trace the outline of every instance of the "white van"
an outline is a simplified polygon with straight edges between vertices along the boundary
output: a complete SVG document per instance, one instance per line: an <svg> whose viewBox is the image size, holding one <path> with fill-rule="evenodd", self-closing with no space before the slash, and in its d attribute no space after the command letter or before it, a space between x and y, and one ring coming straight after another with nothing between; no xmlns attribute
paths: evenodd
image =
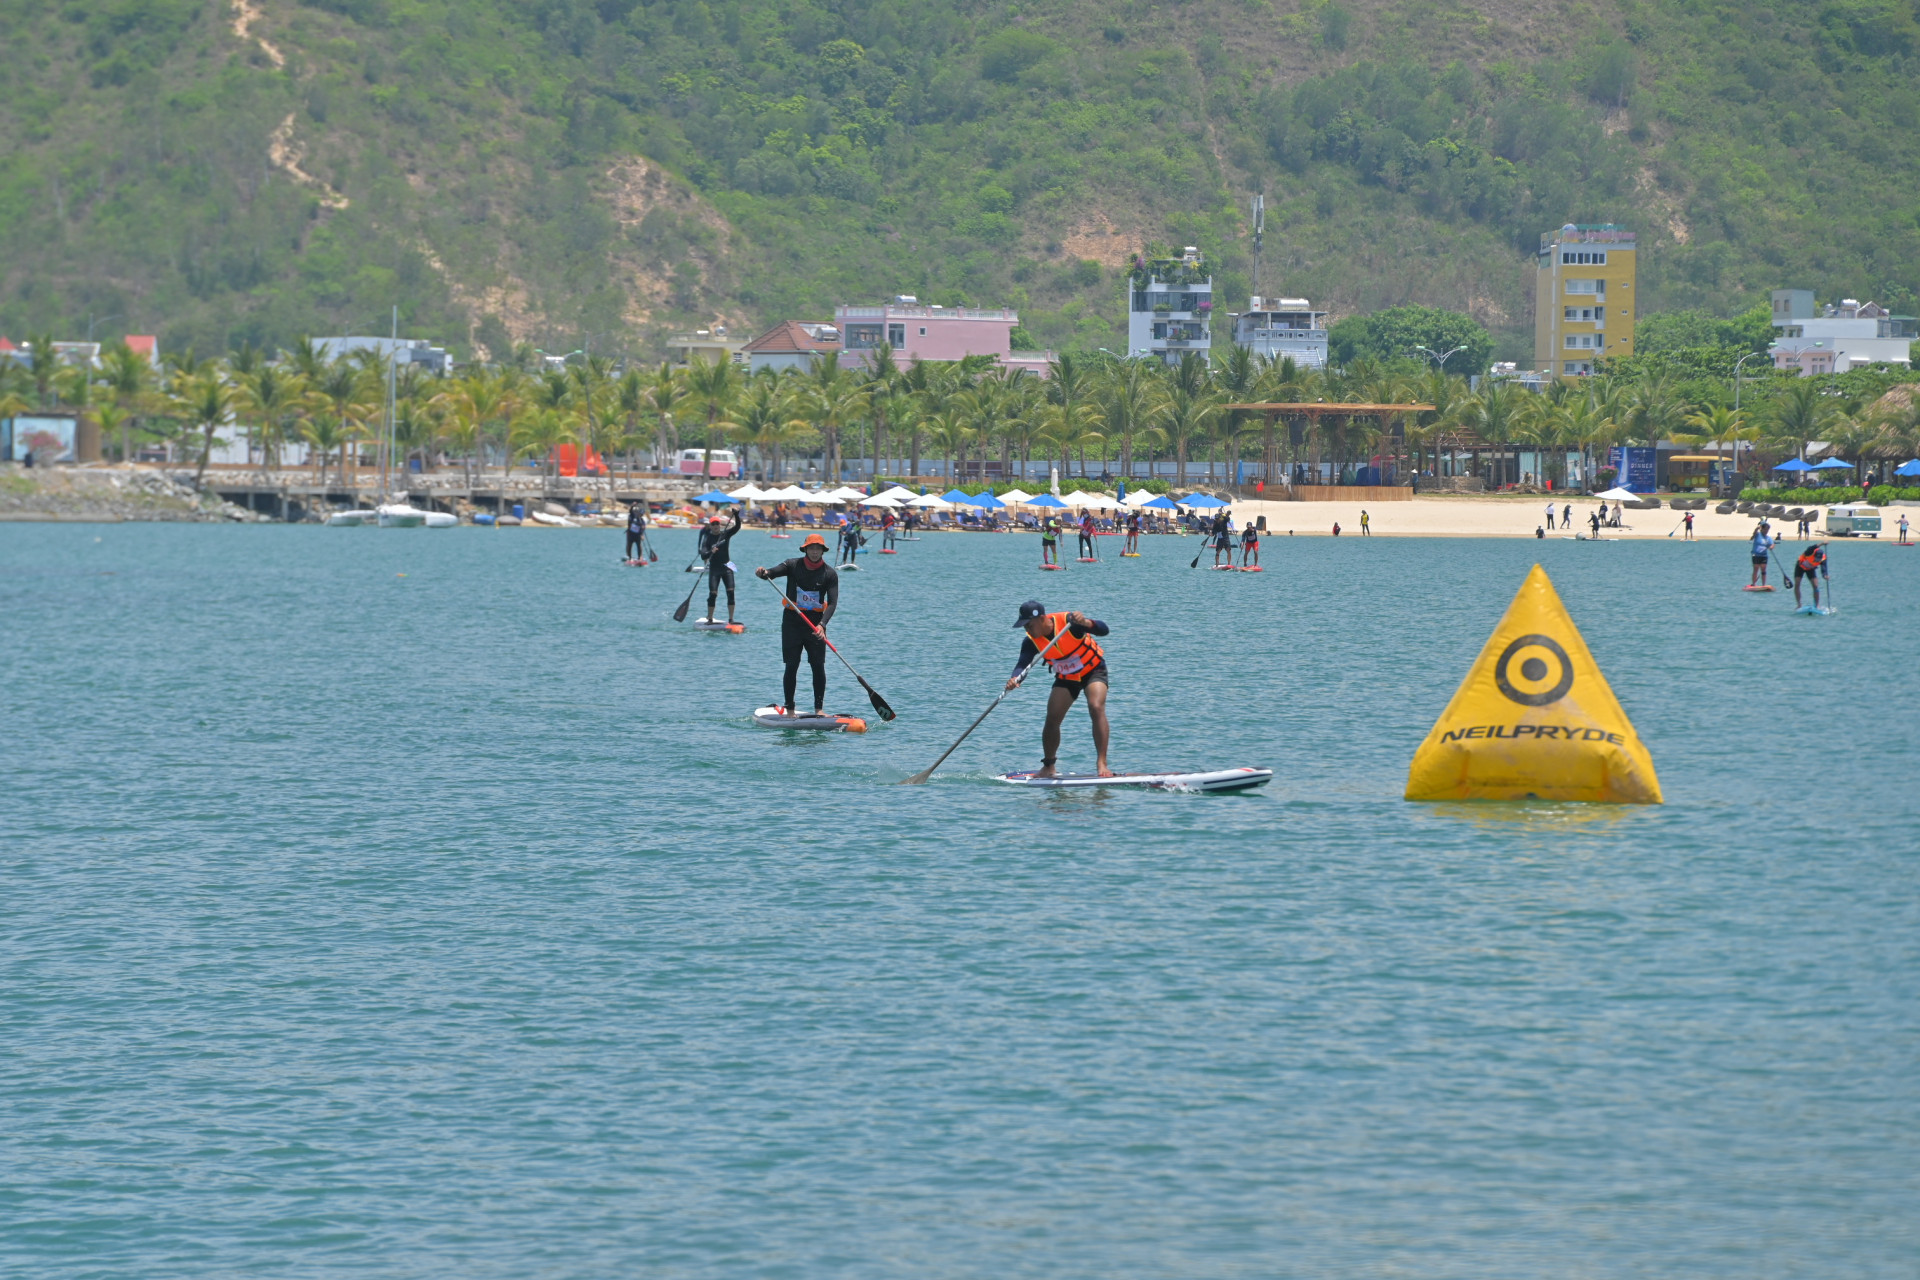
<svg viewBox="0 0 1920 1280"><path fill-rule="evenodd" d="M1825 515L1825 535L1830 536L1850 537L1857 536L1879 537L1882 527L1882 517L1879 509L1863 504L1844 504L1827 508Z"/></svg>

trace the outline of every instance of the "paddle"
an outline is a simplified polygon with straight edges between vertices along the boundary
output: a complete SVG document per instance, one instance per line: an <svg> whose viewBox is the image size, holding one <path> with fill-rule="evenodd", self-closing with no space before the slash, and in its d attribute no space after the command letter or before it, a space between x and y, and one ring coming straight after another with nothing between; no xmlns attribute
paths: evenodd
<svg viewBox="0 0 1920 1280"><path fill-rule="evenodd" d="M1023 683L1028 673L1043 661L1046 653L1060 638L1069 632L1063 628L1035 657L1019 674L1013 689L1004 688L999 695L977 719L926 770L902 781L900 785L923 784L929 780L935 769L949 757L1001 702Z"/></svg>
<svg viewBox="0 0 1920 1280"><path fill-rule="evenodd" d="M701 584L701 579L697 578L686 598L673 614L673 620L677 622L683 622L686 618L693 595ZM703 578L707 575L703 574Z"/></svg>
<svg viewBox="0 0 1920 1280"><path fill-rule="evenodd" d="M1671 539L1684 524L1685 520L1684 519L1679 523L1666 536Z"/></svg>
<svg viewBox="0 0 1920 1280"><path fill-rule="evenodd" d="M651 541L650 534L643 534L643 543L650 563L658 563L660 556Z"/></svg>
<svg viewBox="0 0 1920 1280"><path fill-rule="evenodd" d="M876 712L887 722L896 719L896 713L879 693L854 669L820 627L816 624L788 598L786 594L769 579L762 579L774 590L784 606L792 611L832 650L867 693Z"/></svg>

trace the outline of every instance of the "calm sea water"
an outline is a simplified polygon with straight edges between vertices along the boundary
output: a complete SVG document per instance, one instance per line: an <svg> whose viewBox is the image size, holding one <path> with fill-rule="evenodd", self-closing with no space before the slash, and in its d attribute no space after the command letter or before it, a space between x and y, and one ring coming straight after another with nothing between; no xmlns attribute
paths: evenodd
<svg viewBox="0 0 1920 1280"><path fill-rule="evenodd" d="M690 1277L1900 1277L1920 1275L1920 850L1914 789L1918 551L1846 544L1834 553L1840 615L1799 619L1782 599L1746 597L1740 544L1270 539L1264 575L1188 572L1193 540L1150 538L1146 557L1040 575L1030 537L934 536L848 576L836 639L902 715L864 737L803 737L754 728L746 712L778 695L777 606L767 585L742 579L743 637L673 625L691 535L662 534L659 567L621 568L619 532L0 525L0 697L0 1273L19 1276ZM1413 806L1399 800L1408 759L1534 560L1544 563L1657 761L1665 807ZM1017 652L1014 607L1029 595L1109 621L1117 768L1273 766L1275 785L1245 796L1021 793L989 777L1037 761L1042 684L1011 697L926 788L891 785L929 762L992 698ZM796 546L745 533L736 559L767 564ZM1062 763L1090 765L1084 717L1074 717ZM836 665L833 704L865 706Z"/></svg>

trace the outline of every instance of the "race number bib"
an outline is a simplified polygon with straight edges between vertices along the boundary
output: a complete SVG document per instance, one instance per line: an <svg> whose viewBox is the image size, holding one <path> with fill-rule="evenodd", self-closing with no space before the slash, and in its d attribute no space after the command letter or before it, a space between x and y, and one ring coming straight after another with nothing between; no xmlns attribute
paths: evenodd
<svg viewBox="0 0 1920 1280"><path fill-rule="evenodd" d="M796 589L796 603L801 610L808 611L818 611L822 609L821 592L812 590Z"/></svg>

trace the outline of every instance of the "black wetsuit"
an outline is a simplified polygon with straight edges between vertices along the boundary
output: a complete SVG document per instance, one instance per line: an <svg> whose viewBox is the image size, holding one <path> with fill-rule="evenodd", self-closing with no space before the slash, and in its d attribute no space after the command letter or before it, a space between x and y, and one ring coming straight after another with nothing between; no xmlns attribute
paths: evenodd
<svg viewBox="0 0 1920 1280"><path fill-rule="evenodd" d="M638 506L630 508L626 534L626 558L630 560L643 559L646 522L644 510Z"/></svg>
<svg viewBox="0 0 1920 1280"><path fill-rule="evenodd" d="M1091 559L1094 555L1094 526L1090 516L1085 516L1078 526L1079 531L1078 535L1080 556Z"/></svg>
<svg viewBox="0 0 1920 1280"><path fill-rule="evenodd" d="M819 567L810 567L803 555L782 562L766 571L766 578L787 578L786 596L817 626L823 626L837 605L838 571L823 559ZM784 707L793 709L800 658L804 651L811 666L815 708L823 707L826 692L825 641L791 609L782 609L782 653L784 664Z"/></svg>
<svg viewBox="0 0 1920 1280"><path fill-rule="evenodd" d="M721 584L725 586L730 612L735 606L735 574L728 566L730 559L730 540L741 528L741 512L736 508L731 513L731 523L719 525L708 524L699 534L698 549L701 558L706 561L709 585L708 607L707 616L711 619Z"/></svg>
<svg viewBox="0 0 1920 1280"><path fill-rule="evenodd" d="M855 518L850 517L839 534L840 564L846 564L854 562L862 538L860 527Z"/></svg>

